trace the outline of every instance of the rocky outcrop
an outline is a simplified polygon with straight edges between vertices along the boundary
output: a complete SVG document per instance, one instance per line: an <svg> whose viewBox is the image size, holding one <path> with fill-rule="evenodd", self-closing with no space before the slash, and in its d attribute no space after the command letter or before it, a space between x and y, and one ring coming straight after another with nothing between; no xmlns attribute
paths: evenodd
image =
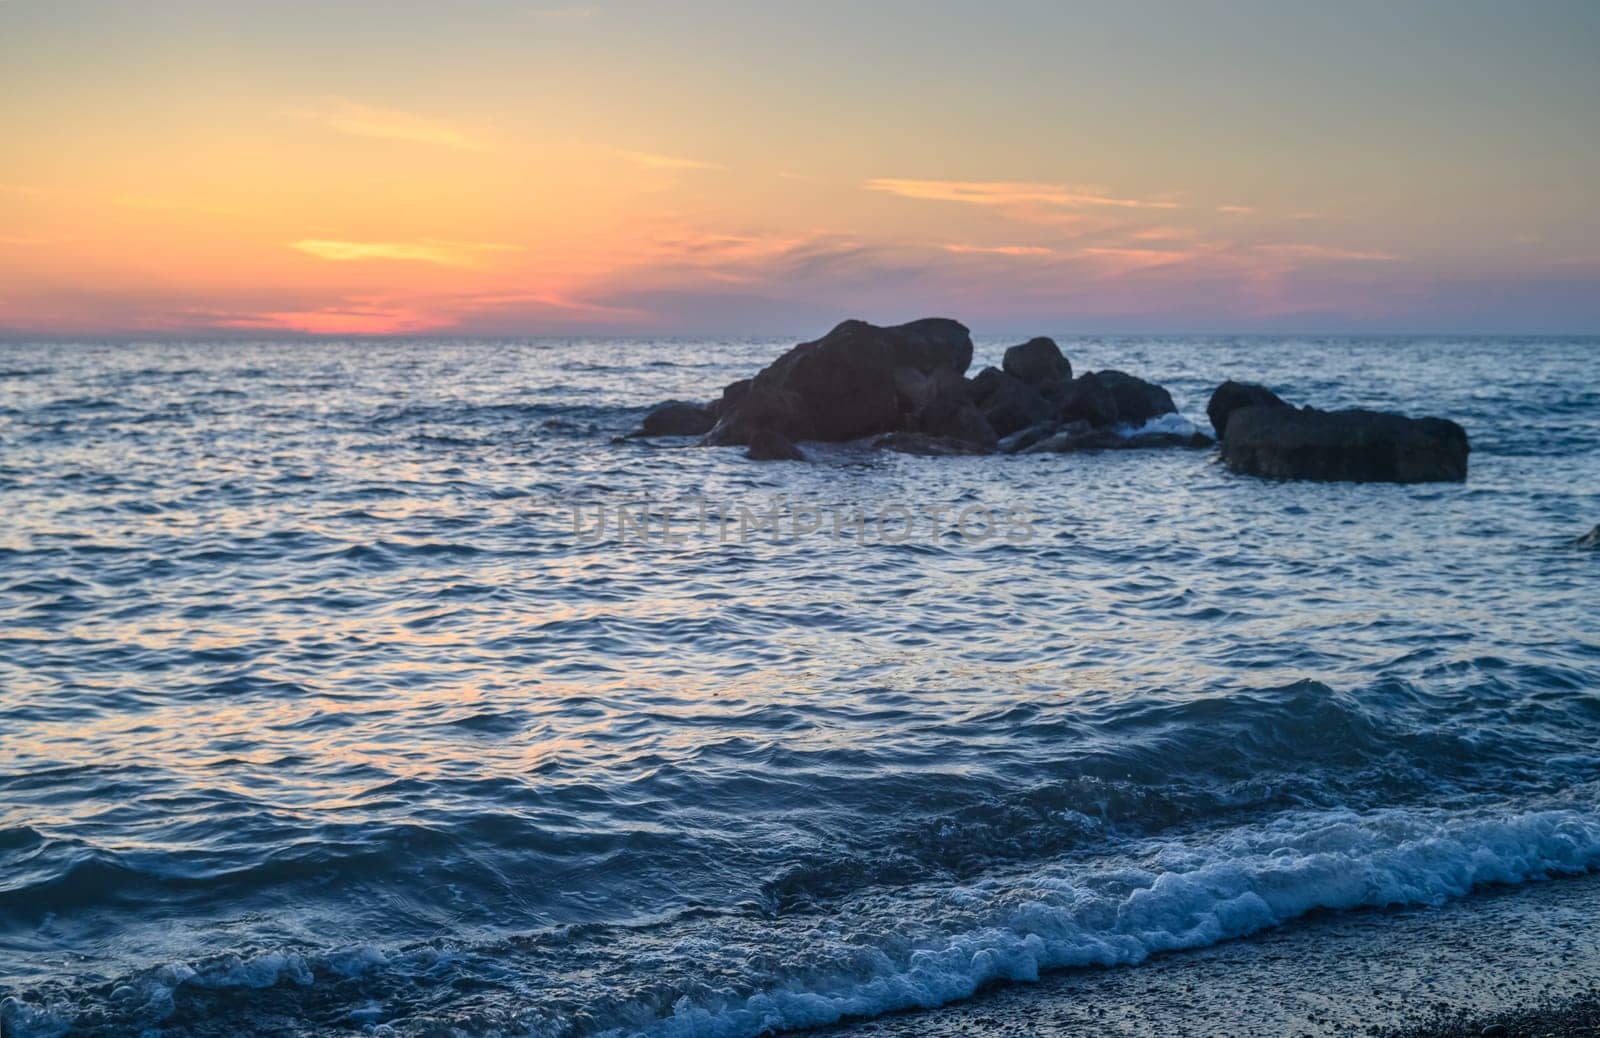
<svg viewBox="0 0 1600 1038"><path fill-rule="evenodd" d="M1220 385L1213 393L1207 406L1207 415L1218 438L1223 438L1229 415L1234 411L1247 406L1262 406L1287 408L1291 406L1265 387L1255 383L1242 383L1229 380Z"/></svg>
<svg viewBox="0 0 1600 1038"><path fill-rule="evenodd" d="M1587 549L1600 549L1600 525L1597 525L1587 533L1579 537L1573 542L1576 547Z"/></svg>
<svg viewBox="0 0 1600 1038"><path fill-rule="evenodd" d="M967 328L949 319L929 318L885 329L855 319L841 323L821 339L795 346L754 377L748 388L731 394L726 390L718 411L718 422L705 441L712 444L746 443L760 429L772 429L792 438L844 441L901 429L902 394L897 391L896 373L906 369L925 376L944 369L960 377L971 363L972 345Z"/></svg>
<svg viewBox="0 0 1600 1038"><path fill-rule="evenodd" d="M1005 350L1003 368L986 368L971 380L964 376L973 355L968 329L949 319L930 318L884 328L856 320L844 321L822 338L793 347L752 378L732 382L707 406L669 401L647 415L640 435L703 435L702 444L751 446L750 457L803 458L796 441L868 441L872 446L920 454L986 453L1188 444L1205 439L1180 420L1141 429L1150 419L1175 412L1171 397L1162 387L1116 370L1093 372L1074 378L1071 364L1052 339L1038 337Z"/></svg>
<svg viewBox="0 0 1600 1038"><path fill-rule="evenodd" d="M641 427L634 435L647 437L668 436L700 436L710 431L715 424L716 419L708 409L696 404L680 401L667 401L653 409L644 417Z"/></svg>
<svg viewBox="0 0 1600 1038"><path fill-rule="evenodd" d="M1397 414L1364 410L1322 411L1307 407L1299 409L1267 403L1236 408L1227 412L1221 444L1222 460L1231 471L1278 479L1404 483L1465 480L1470 443L1464 430L1454 422L1433 417L1416 419Z"/></svg>
<svg viewBox="0 0 1600 1038"><path fill-rule="evenodd" d="M757 430L752 437L745 454L746 458L757 461L803 461L807 458L794 443L782 435L769 429Z"/></svg>
<svg viewBox="0 0 1600 1038"><path fill-rule="evenodd" d="M1050 383L1070 381L1073 377L1071 365L1053 340L1045 337L1036 337L1025 343L1008 348L1004 353L1002 366L1005 373L1027 385L1037 387Z"/></svg>

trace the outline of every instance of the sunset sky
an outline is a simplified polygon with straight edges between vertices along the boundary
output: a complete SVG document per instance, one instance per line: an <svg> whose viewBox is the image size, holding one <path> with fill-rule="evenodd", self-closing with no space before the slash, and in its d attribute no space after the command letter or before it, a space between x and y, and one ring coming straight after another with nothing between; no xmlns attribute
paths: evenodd
<svg viewBox="0 0 1600 1038"><path fill-rule="evenodd" d="M0 0L0 335L772 333L820 331L846 315L886 321L944 312L985 331L1600 331L1600 3L1567 3L640 3L479 0L316 3L293 0Z"/></svg>

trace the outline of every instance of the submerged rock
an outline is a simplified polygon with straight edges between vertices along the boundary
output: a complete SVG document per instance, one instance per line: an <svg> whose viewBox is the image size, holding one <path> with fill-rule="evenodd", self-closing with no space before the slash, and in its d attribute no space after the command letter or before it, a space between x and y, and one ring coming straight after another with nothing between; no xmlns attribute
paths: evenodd
<svg viewBox="0 0 1600 1038"><path fill-rule="evenodd" d="M794 443L782 435L769 429L764 429L756 432L752 437L745 454L746 458L757 461L803 461L807 458Z"/></svg>
<svg viewBox="0 0 1600 1038"><path fill-rule="evenodd" d="M870 444L872 448L922 456L978 455L992 453L993 448L980 445L969 440L936 436L918 432L905 432L901 431L883 434L873 439Z"/></svg>
<svg viewBox="0 0 1600 1038"><path fill-rule="evenodd" d="M1060 453L1084 450L1131 449L1170 447L1204 448L1214 442L1186 420L1174 414L1171 421L1157 420L1145 426L1131 428L1127 426L1095 427L1082 420L1044 424L1030 428L1001 441L999 448L1003 453Z"/></svg>
<svg viewBox="0 0 1600 1038"><path fill-rule="evenodd" d="M1223 438L1229 415L1234 411L1247 406L1292 407L1269 389L1258 384L1237 382L1230 380L1220 385L1213 393L1207 406L1207 415L1218 438Z"/></svg>
<svg viewBox="0 0 1600 1038"><path fill-rule="evenodd" d="M634 435L647 437L664 436L698 436L710 432L716 420L708 409L699 405L682 401L667 401L653 409L644 417L641 427Z"/></svg>
<svg viewBox="0 0 1600 1038"><path fill-rule="evenodd" d="M1229 410L1224 421L1225 432L1222 438L1222 460L1231 471L1271 478L1328 481L1397 482L1460 481L1466 479L1469 444L1465 431L1454 422L1432 417L1416 419L1397 414L1354 409L1331 412L1260 404Z"/></svg>
<svg viewBox="0 0 1600 1038"><path fill-rule="evenodd" d="M1071 365L1053 340L1045 337L1036 337L1025 343L1008 348L1004 353L1002 365L1005 373L1030 386L1038 387L1047 383L1069 381L1073 378Z"/></svg>

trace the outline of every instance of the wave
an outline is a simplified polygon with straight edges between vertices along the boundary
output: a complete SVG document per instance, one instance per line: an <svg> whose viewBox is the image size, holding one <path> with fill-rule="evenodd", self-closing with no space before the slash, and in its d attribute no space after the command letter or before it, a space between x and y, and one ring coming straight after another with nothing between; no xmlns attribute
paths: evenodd
<svg viewBox="0 0 1600 1038"><path fill-rule="evenodd" d="M832 974L777 976L748 994L713 990L683 994L664 1018L625 1020L600 1032L604 1035L644 1034L675 1038L744 1038L963 1000L996 981L1037 981L1042 971L1074 967L1134 965L1160 953L1198 948L1256 933L1317 911L1438 904L1488 884L1516 884L1600 868L1600 817L1572 810L1553 810L1452 824L1439 818L1401 812L1327 818L1299 832L1282 825L1237 835L1215 848L1171 848L1171 869L1122 870L1094 884L1075 881L1069 873L1049 873L1013 888L1001 883L978 884L953 896L987 904L988 924L905 949L863 947Z"/></svg>
<svg viewBox="0 0 1600 1038"><path fill-rule="evenodd" d="M514 1020L520 1033L563 1038L636 1034L675 1038L743 1038L940 1005L967 998L995 983L1032 981L1051 969L1136 965L1155 955L1213 945L1292 922L1313 912L1440 904L1488 885L1512 885L1600 870L1600 817L1586 788L1581 802L1516 812L1460 814L1428 809L1302 812L1195 838L1145 841L1127 864L1090 867L1063 862L1022 872L990 874L977 881L859 899L818 923L694 911L633 927L570 927L484 945L433 942L408 948L353 947L316 954L282 950L224 955L195 965L171 964L82 992L27 1003L13 996L0 1005L0 1024L19 1038L112 1034L160 1023L168 1034L222 1026L234 1033L268 1033L290 1003L307 1017L334 1018L425 1027L433 988L482 986L515 992L465 1033L497 1033Z"/></svg>

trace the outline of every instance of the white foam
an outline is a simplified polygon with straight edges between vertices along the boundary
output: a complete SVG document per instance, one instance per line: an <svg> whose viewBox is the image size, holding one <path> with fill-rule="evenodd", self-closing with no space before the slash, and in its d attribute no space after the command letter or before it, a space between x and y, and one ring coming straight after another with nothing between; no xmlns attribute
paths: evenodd
<svg viewBox="0 0 1600 1038"><path fill-rule="evenodd" d="M1187 437L1193 436L1201 431L1197 425L1182 415L1175 412L1170 412L1155 417L1141 424L1125 423L1117 427L1117 433L1124 438L1135 439L1145 436L1172 435Z"/></svg>
<svg viewBox="0 0 1600 1038"><path fill-rule="evenodd" d="M1135 964L1161 952L1201 947L1287 922L1314 910L1435 904L1491 883L1511 884L1600 868L1600 819L1590 812L1553 810L1464 820L1435 812L1401 811L1288 816L1270 825L1235 831L1200 844L1152 844L1146 849L1154 867L1080 876L1063 867L1025 878L978 883L954 895L982 903L985 925L897 955L885 949L851 957L851 967L828 976L782 977L755 994L722 993L680 999L666 1019L610 1032L694 1038L742 1038L773 1030L821 1026L849 1017L938 1005L968 997L990 981L1036 979L1044 969Z"/></svg>

